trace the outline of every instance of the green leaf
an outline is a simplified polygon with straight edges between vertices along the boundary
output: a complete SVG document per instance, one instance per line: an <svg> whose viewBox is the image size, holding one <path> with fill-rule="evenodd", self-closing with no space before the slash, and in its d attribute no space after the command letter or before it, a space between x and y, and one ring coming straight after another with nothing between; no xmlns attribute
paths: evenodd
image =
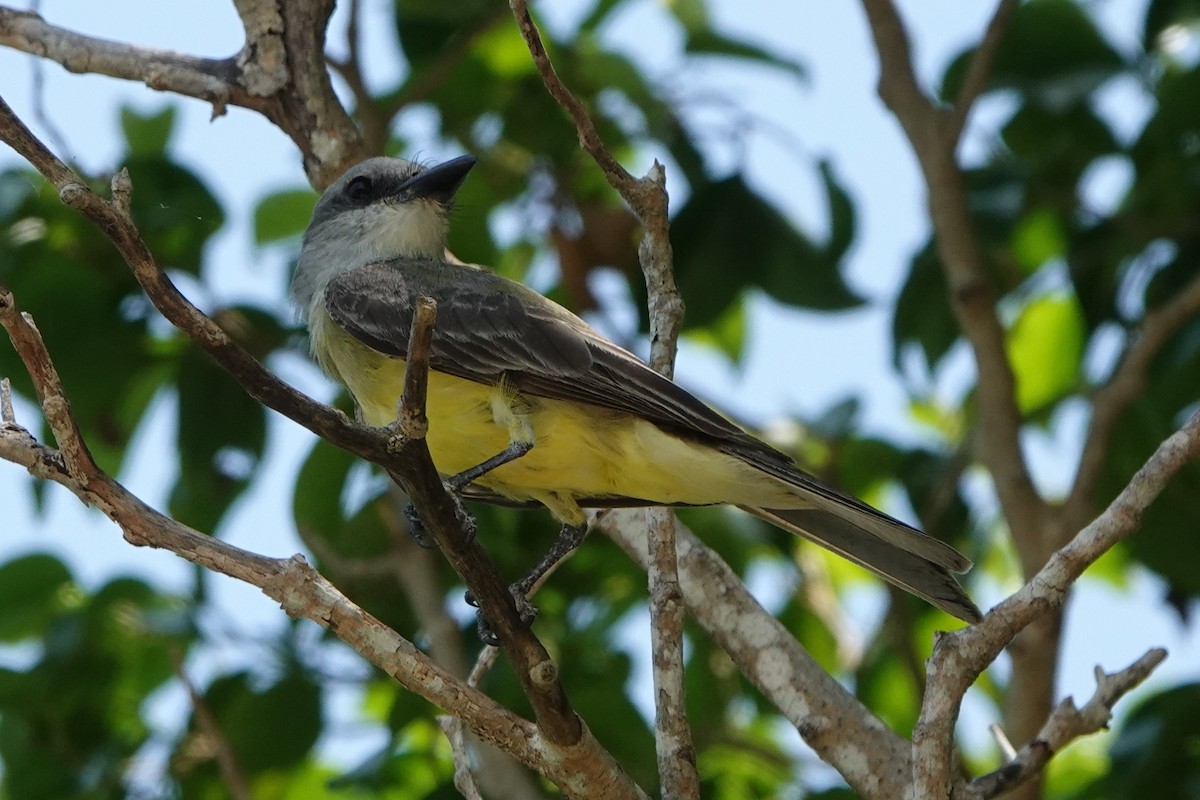
<svg viewBox="0 0 1200 800"><path fill-rule="evenodd" d="M56 557L46 554L32 554L14 559L0 566L0 623L0 641L13 642L41 634L49 623L64 607L63 591L72 585L73 578L68 568Z"/></svg>
<svg viewBox="0 0 1200 800"><path fill-rule="evenodd" d="M930 239L912 259L907 277L894 306L892 322L893 345L892 352L893 366L899 371L903 368L904 355L910 346L917 346L924 357L926 368L933 372L959 336L959 328L948 301L948 286L934 242Z"/></svg>
<svg viewBox="0 0 1200 800"><path fill-rule="evenodd" d="M739 363L744 353L747 331L747 305L744 296L731 303L720 317L709 325L702 328L689 329L685 334L688 340L717 350L735 363Z"/></svg>
<svg viewBox="0 0 1200 800"><path fill-rule="evenodd" d="M264 196L255 207L253 221L255 242L260 245L288 239L304 232L311 217L318 195L310 189L291 189L278 191Z"/></svg>
<svg viewBox="0 0 1200 800"><path fill-rule="evenodd" d="M685 51L692 55L731 57L743 61L754 62L785 71L797 79L808 80L808 70L799 62L779 56L762 47L730 37L710 28L690 33L685 43Z"/></svg>
<svg viewBox="0 0 1200 800"><path fill-rule="evenodd" d="M127 143L129 155L143 157L161 157L165 154L174 125L176 111L174 105L166 105L158 112L153 112L143 115L130 106L123 106L120 112L121 127Z"/></svg>
<svg viewBox="0 0 1200 800"><path fill-rule="evenodd" d="M217 724L232 748L240 766L252 775L271 769L285 769L299 765L315 744L321 730L321 689L300 673L289 673L269 688L259 691L252 686L248 676L243 674L217 679L205 694L205 701L217 718Z"/></svg>
<svg viewBox="0 0 1200 800"><path fill-rule="evenodd" d="M838 260L829 257L828 249L817 246L737 176L698 186L671 225L677 279L689 311L684 321L689 327L713 324L746 287L757 285L778 300L790 305L826 311L844 310L859 305L862 299L847 287L840 274Z"/></svg>
<svg viewBox="0 0 1200 800"><path fill-rule="evenodd" d="M1145 797L1160 800L1190 800L1200 794L1200 684L1190 683L1165 691L1150 698L1133 711L1122 726L1110 751L1112 767L1107 776L1098 783L1104 797L1113 800L1140 800Z"/></svg>
<svg viewBox="0 0 1200 800"><path fill-rule="evenodd" d="M1014 230L1011 253L1025 274L1031 274L1049 262L1064 255L1066 247L1066 235L1058 215L1048 208L1033 209L1023 217Z"/></svg>
<svg viewBox="0 0 1200 800"><path fill-rule="evenodd" d="M1025 306L1009 330L1006 348L1015 377L1018 406L1024 415L1032 413L1060 399L1078 385L1085 335L1082 313L1075 297L1062 291L1035 298Z"/></svg>
<svg viewBox="0 0 1200 800"><path fill-rule="evenodd" d="M1013 89L1050 108L1068 108L1082 102L1103 83L1126 67L1122 57L1105 38L1082 6L1071 0L1031 0L1018 6L994 60L989 90L1006 88ZM974 49L956 56L943 79L940 96L944 102L953 102L959 91Z"/></svg>
<svg viewBox="0 0 1200 800"><path fill-rule="evenodd" d="M164 158L134 154L125 163L134 187L131 203L133 216L148 246L161 266L198 274L202 261L204 246L209 239L224 223L224 210L207 185L192 171Z"/></svg>
<svg viewBox="0 0 1200 800"><path fill-rule="evenodd" d="M178 380L179 412L177 438L180 460L180 474L169 499L172 516L200 530L213 531L229 506L248 486L254 475L265 444L266 428L264 408L246 393L242 387L206 356L190 347L181 360Z"/></svg>

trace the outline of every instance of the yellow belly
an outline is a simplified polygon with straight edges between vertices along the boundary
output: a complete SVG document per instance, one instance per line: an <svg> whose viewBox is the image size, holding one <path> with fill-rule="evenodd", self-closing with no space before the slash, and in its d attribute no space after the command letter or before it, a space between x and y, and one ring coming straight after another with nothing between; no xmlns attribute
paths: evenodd
<svg viewBox="0 0 1200 800"><path fill-rule="evenodd" d="M704 446L670 436L651 423L631 415L584 404L524 396L517 398L523 419L532 430L534 442L529 453L482 476L477 483L512 499L540 501L564 522L579 523L584 518L574 500L581 498L620 497L644 500L649 504L702 504L723 503L774 506L791 506L796 499L779 483L741 461ZM494 411L498 404L509 408L513 400L501 386L488 386L437 372L430 372L426 413L429 421L427 441L435 465L445 477L466 470L503 451L510 443L509 427L497 420ZM321 312L310 323L315 353L324 368L347 387L360 407L365 423L376 426L389 425L395 418L405 372L405 361L376 352L355 340Z"/></svg>

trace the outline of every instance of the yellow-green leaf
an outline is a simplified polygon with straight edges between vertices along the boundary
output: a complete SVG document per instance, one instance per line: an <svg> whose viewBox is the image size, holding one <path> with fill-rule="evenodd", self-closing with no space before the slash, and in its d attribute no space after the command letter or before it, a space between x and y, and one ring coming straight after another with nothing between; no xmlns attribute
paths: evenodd
<svg viewBox="0 0 1200 800"><path fill-rule="evenodd" d="M1007 351L1015 375L1018 406L1023 414L1035 411L1059 399L1076 386L1078 380L1085 339L1084 322L1077 298L1064 292L1055 292L1033 299L1021 312L1009 331Z"/></svg>

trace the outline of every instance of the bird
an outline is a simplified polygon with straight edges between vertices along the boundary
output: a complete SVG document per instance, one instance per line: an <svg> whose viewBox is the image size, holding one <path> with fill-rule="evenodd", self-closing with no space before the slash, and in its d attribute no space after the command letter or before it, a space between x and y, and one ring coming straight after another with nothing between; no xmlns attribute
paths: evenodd
<svg viewBox="0 0 1200 800"><path fill-rule="evenodd" d="M431 347L426 410L428 447L436 468L453 491L503 504L544 506L563 526L554 550L513 591L527 593L536 573L578 545L587 529L586 507L732 505L834 552L965 622L977 622L982 615L953 574L968 571L972 562L948 544L886 514L806 473L787 455L755 437L605 337L572 312L521 283L446 255L453 199L477 160L462 156L433 166L390 157L370 158L349 168L319 196L302 243L289 293L308 329L314 360L353 396L363 423L384 428L395 421L404 379L411 325L418 298L430 297L438 306Z"/></svg>

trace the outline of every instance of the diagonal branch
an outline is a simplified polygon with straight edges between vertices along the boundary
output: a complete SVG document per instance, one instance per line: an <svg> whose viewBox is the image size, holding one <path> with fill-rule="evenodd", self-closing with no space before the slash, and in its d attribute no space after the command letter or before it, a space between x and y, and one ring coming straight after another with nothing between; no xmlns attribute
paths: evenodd
<svg viewBox="0 0 1200 800"><path fill-rule="evenodd" d="M64 202L83 213L116 245L155 308L233 376L252 397L341 448L380 465L399 480L423 513L428 529L440 543L450 543L443 551L477 598L500 606L514 602L493 562L477 541L464 537L454 505L438 477L423 438L398 442L389 432L354 424L342 413L313 400L276 378L182 295L153 259L129 214L130 184L124 171L113 178L113 198L107 201L90 190L33 136L0 99L0 138L22 154L56 185ZM549 770L545 773L569 794L580 792L580 787L602 785L616 797L638 797L642 794L607 751L601 747L571 709L548 653L528 628L505 625L506 614L493 621L504 640L504 649L537 717L539 757L535 768ZM148 515L156 513L131 497Z"/></svg>
<svg viewBox="0 0 1200 800"><path fill-rule="evenodd" d="M988 800L1012 789L1040 773L1052 757L1075 739L1107 728L1117 701L1148 678L1153 671L1167 656L1166 649L1156 648L1149 651L1128 667L1116 673L1107 674L1097 665L1096 670L1097 688L1092 698L1081 708L1076 708L1071 698L1064 699L1051 715L1034 740L1000 768L972 781L964 795L964 800Z"/></svg>
<svg viewBox="0 0 1200 800"><path fill-rule="evenodd" d="M986 88L991 75L994 61L1012 18L1019 4L1019 0L1000 0L996 8L980 43L970 60L966 74L954 102L951 121L948 127L947 134L957 143L960 139L971 110Z"/></svg>
<svg viewBox="0 0 1200 800"><path fill-rule="evenodd" d="M234 56L214 59L101 39L49 24L40 15L0 6L0 45L54 61L72 72L101 74L116 78L140 82L150 88L200 99L212 105L214 117L224 114L229 104L257 111L283 130L303 153L307 175L315 187L323 188L347 167L368 155L360 134L334 92L324 60L325 31L334 6L331 0L292 0L286 4L262 0L234 0L247 37L242 49Z"/></svg>
<svg viewBox="0 0 1200 800"><path fill-rule="evenodd" d="M48 448L9 420L0 426L0 456L25 466L36 475L64 486L86 503L97 508L121 527L127 540L136 545L168 549L195 564L255 585L275 600L293 617L310 619L338 634L344 641L407 688L464 719L479 736L525 759L537 760L537 754L528 744L533 733L532 725L446 672L408 642L354 605L300 558L274 559L246 551L188 527L148 507L98 467L86 450L57 372L32 319L21 313L11 293L0 285L0 322L33 380L45 418L62 451ZM74 464L63 454L75 452Z"/></svg>
<svg viewBox="0 0 1200 800"><path fill-rule="evenodd" d="M1083 529L1071 541L1052 555L1043 568L1019 591L996 606L978 624L943 636L936 643L927 671L929 679L921 716L912 738L916 765L916 796L948 797L954 781L950 771L953 730L964 694L977 677L1024 628L1061 608L1072 584L1092 564L1117 543L1137 531L1144 512L1172 478L1183 466L1200 456L1200 412L1195 413L1176 433L1164 441L1104 512Z"/></svg>
<svg viewBox="0 0 1200 800"><path fill-rule="evenodd" d="M1139 327L1136 338L1123 355L1110 377L1093 395L1091 420L1083 448L1075 481L1064 504L1064 512L1068 523L1087 518L1094 506L1096 486L1118 423L1125 410L1144 392L1147 373L1154 360L1180 328L1200 314L1200 277L1196 277L1170 300L1146 314Z"/></svg>

